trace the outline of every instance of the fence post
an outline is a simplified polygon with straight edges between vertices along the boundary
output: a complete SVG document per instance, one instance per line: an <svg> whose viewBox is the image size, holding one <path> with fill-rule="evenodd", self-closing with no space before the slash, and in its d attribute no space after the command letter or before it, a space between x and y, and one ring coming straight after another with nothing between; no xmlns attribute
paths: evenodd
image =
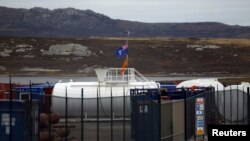
<svg viewBox="0 0 250 141"><path fill-rule="evenodd" d="M245 123L245 99L244 86L243 87L243 92L242 90L243 98L243 103L242 101L243 105L243 126Z"/></svg>
<svg viewBox="0 0 250 141"><path fill-rule="evenodd" d="M232 113L233 109L232 111L232 103L233 105L232 98L232 89L230 85L230 116L231 122L230 120L232 126L232 120L233 122L232 115L233 117Z"/></svg>
<svg viewBox="0 0 250 141"><path fill-rule="evenodd" d="M225 111L226 107L225 109L226 104L225 99L225 86L223 89L223 94L224 102L223 100L224 107L223 105L224 112L223 110L224 114L224 126L226 123L226 112Z"/></svg>
<svg viewBox="0 0 250 141"><path fill-rule="evenodd" d="M125 121L126 123L125 118L126 111L124 110L126 110L125 107L126 109L125 105L125 101L126 103L125 98L125 88L123 85L123 141L125 141Z"/></svg>
<svg viewBox="0 0 250 141"><path fill-rule="evenodd" d="M9 111L10 113L9 114L10 118L9 123L10 127L8 128L10 128L9 137L9 141L12 141L12 85L11 74L9 77L9 90L10 88L9 93L9 102L10 100L9 107Z"/></svg>
<svg viewBox="0 0 250 141"><path fill-rule="evenodd" d="M99 141L99 98L100 86L100 82L99 84L99 90L97 87L97 141Z"/></svg>
<svg viewBox="0 0 250 141"><path fill-rule="evenodd" d="M67 89L67 85L65 88L65 123L66 133L68 133L68 118L67 120L68 116L68 100ZM67 141L68 137L67 138L66 136L65 141Z"/></svg>
<svg viewBox="0 0 250 141"><path fill-rule="evenodd" d="M143 88L143 95L142 99L143 97L142 101L143 99L142 104L142 108L141 106L142 112L142 120L143 122L141 123L146 123L145 122L145 115L144 111L145 105L146 94L144 89L144 85ZM144 124L143 124L142 129L143 129L143 133L145 132L145 128ZM145 139L145 135L144 133L142 137L142 140L144 141ZM136 128L136 130L137 130L137 129Z"/></svg>
<svg viewBox="0 0 250 141"><path fill-rule="evenodd" d="M110 124L111 128L111 141L113 141L113 100L112 87L111 88L111 104L110 102L111 106L110 104L111 108L110 106L111 110L111 115L110 113L111 119L111 126Z"/></svg>
<svg viewBox="0 0 250 141"><path fill-rule="evenodd" d="M82 87L81 92L81 141L85 140L84 139L84 127L83 114L83 109L84 109L83 105L84 95L84 91Z"/></svg>
<svg viewBox="0 0 250 141"><path fill-rule="evenodd" d="M158 98L159 111L158 114L158 127L159 135L159 139L160 141L162 137L161 134L162 136L161 131L162 124L161 126L162 119L161 114L162 116L161 111L161 105L162 107L161 102L161 95L159 91L157 92L159 92L158 95L159 93ZM172 129L172 126L171 127Z"/></svg>
<svg viewBox="0 0 250 141"><path fill-rule="evenodd" d="M186 107L187 103L187 96L186 91L185 93L183 86L182 88L182 92L184 95L184 123L185 121L184 128L185 132L184 133L184 140L187 141L187 111Z"/></svg>
<svg viewBox="0 0 250 141"><path fill-rule="evenodd" d="M51 135L51 119L50 121L51 117L51 96L50 99L49 107L48 111L49 109L48 113L49 119L49 123L48 121L49 125L48 127L49 129L49 141L50 141L52 140ZM46 96L46 95L45 94L45 96Z"/></svg>
<svg viewBox="0 0 250 141"><path fill-rule="evenodd" d="M237 103L236 101L237 105L237 126L239 123L239 111L238 113L239 110L238 101L239 97L238 99L239 95L238 84L237 85Z"/></svg>
<svg viewBox="0 0 250 141"><path fill-rule="evenodd" d="M249 86L247 89L247 93L248 103L248 125L250 125L250 95L249 88L250 90Z"/></svg>
<svg viewBox="0 0 250 141"><path fill-rule="evenodd" d="M29 90L30 94L29 101L29 115L30 113L29 121L29 125L30 123L29 127L30 141L32 141L32 87L31 89L32 85L31 81L30 79Z"/></svg>
<svg viewBox="0 0 250 141"><path fill-rule="evenodd" d="M217 87L217 91L216 92L217 96L216 94L217 99L216 103L217 101L217 105L216 104L215 107L217 110L216 111L216 117L215 122L216 120L217 125L221 123L219 123L219 117L218 119L219 115L219 111L220 109L219 108L221 105L219 98L219 93L218 84ZM216 106L218 107L217 109Z"/></svg>

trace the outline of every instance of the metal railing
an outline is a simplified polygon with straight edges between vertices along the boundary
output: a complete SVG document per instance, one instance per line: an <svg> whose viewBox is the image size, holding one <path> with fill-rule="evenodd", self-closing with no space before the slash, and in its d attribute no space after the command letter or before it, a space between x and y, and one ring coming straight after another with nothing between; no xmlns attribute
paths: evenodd
<svg viewBox="0 0 250 141"><path fill-rule="evenodd" d="M146 78L139 72L136 69L132 68L126 68L123 75L120 74L121 68L110 68L107 70L107 74L105 78L105 82L111 83L124 82L135 82L133 81L142 82L148 82L150 81Z"/></svg>

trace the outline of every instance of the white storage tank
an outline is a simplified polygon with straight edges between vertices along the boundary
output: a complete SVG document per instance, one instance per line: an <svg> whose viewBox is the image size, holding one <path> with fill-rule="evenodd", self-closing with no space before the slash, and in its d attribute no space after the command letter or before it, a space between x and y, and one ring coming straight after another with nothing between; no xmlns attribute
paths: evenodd
<svg viewBox="0 0 250 141"><path fill-rule="evenodd" d="M123 115L124 95L125 97L125 102L126 116L130 116L130 89L141 88L150 89L159 88L160 84L153 81L149 81L144 77L137 71L132 68L127 68L124 75L120 75L120 68L109 68L111 69L96 70L99 82L66 82L56 83L53 90L52 97L52 108L53 112L59 112L63 116L65 113L65 102L66 92L67 90L68 104L68 116L72 117L76 117L80 116L81 108L81 89L83 89L84 97L84 117L96 117L97 113L97 93L99 100L99 113L100 117L110 117L111 107L111 90L112 88L113 104L113 117L122 117Z"/></svg>
<svg viewBox="0 0 250 141"><path fill-rule="evenodd" d="M247 118L247 90L250 86L250 84L246 82L244 82L239 85L233 85L225 87L216 79L197 79L193 80L189 80L181 82L177 87L178 88L186 87L191 88L192 86L201 87L214 87L215 91L215 102L219 112L221 116L225 118L228 121L240 121L246 118Z"/></svg>
<svg viewBox="0 0 250 141"><path fill-rule="evenodd" d="M197 79L184 81L177 85L176 87L178 88L187 87L189 88L193 86L200 87L214 87L215 91L219 91L224 89L224 86L215 78L213 79Z"/></svg>
<svg viewBox="0 0 250 141"><path fill-rule="evenodd" d="M219 95L215 98L218 99L219 103L217 104L219 109L220 114L224 116L228 121L235 121L239 120L240 121L244 119L246 120L248 114L247 113L247 88L250 88L250 84L245 82L243 82L239 85L232 85L225 87L225 92L223 91L218 91ZM225 104L224 102L225 100Z"/></svg>

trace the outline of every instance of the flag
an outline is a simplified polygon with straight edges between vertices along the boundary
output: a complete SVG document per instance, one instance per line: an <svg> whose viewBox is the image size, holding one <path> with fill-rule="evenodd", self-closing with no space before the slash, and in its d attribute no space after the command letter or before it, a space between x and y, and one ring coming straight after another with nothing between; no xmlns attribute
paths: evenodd
<svg viewBox="0 0 250 141"><path fill-rule="evenodd" d="M118 58L123 58L127 56L128 54L128 45L126 44L122 46L115 50L115 53Z"/></svg>
<svg viewBox="0 0 250 141"><path fill-rule="evenodd" d="M120 74L123 75L124 75L125 70L128 64L128 56L126 56L126 58L124 62L120 71Z"/></svg>

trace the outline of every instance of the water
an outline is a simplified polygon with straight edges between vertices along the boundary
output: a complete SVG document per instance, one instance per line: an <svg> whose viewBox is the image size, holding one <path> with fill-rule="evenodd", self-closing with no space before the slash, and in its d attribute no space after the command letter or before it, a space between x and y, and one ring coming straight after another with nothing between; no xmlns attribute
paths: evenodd
<svg viewBox="0 0 250 141"><path fill-rule="evenodd" d="M60 81L64 82L73 81L91 82L93 82L97 81L97 78L95 77L75 77L77 76L71 77L55 77L37 76L13 76L12 78L12 82L14 83L29 84L31 80L32 83L44 83L48 82L52 83L56 83ZM145 77L149 80L156 81L169 81L182 80L186 80L202 78L216 78L214 77ZM0 76L0 83L9 83L9 76Z"/></svg>

